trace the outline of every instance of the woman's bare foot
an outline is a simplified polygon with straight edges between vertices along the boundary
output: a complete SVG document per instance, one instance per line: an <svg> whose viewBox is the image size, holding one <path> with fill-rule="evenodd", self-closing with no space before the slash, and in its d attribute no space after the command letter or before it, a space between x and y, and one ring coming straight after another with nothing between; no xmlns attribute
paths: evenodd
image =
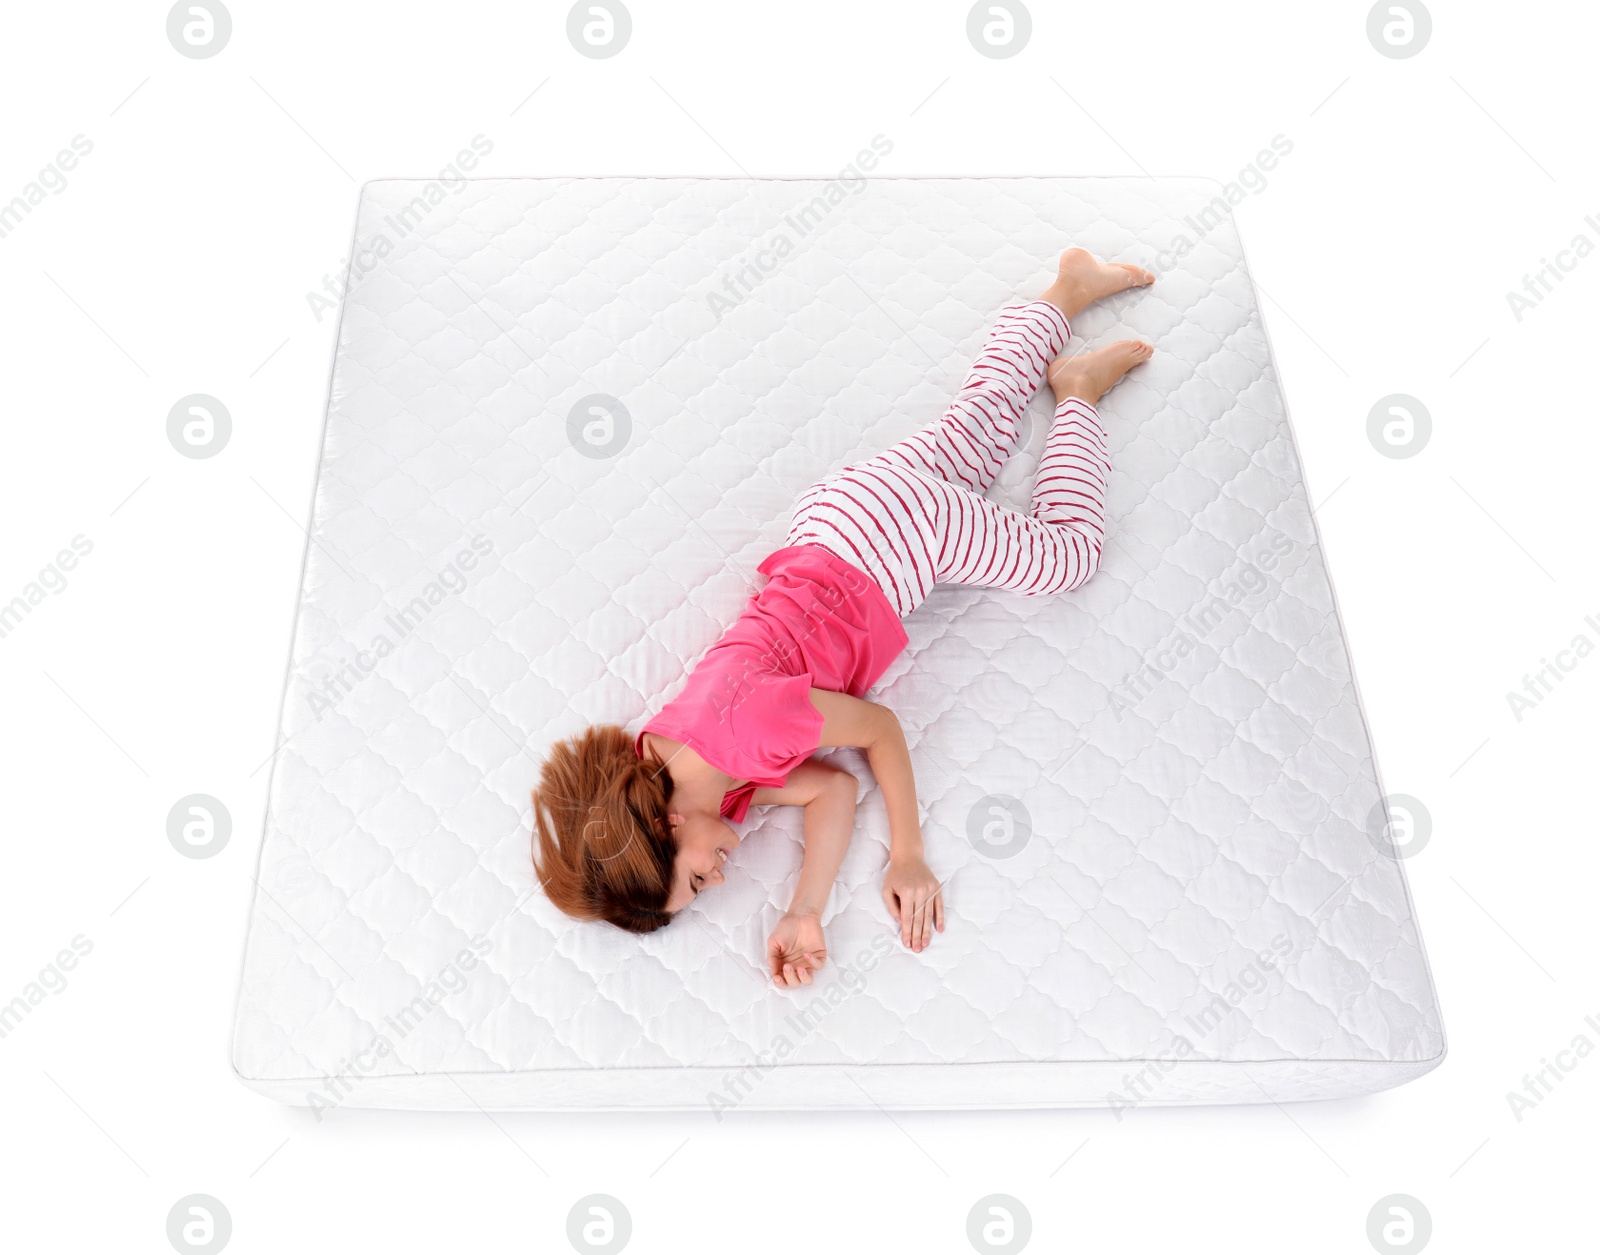
<svg viewBox="0 0 1600 1255"><path fill-rule="evenodd" d="M1154 351L1151 345L1143 341L1124 340L1087 353L1056 358L1050 365L1047 374L1058 404L1071 396L1093 405L1133 367L1150 359Z"/></svg>
<svg viewBox="0 0 1600 1255"><path fill-rule="evenodd" d="M1155 283L1155 275L1141 268L1130 264L1101 262L1085 249L1075 247L1067 250L1061 255L1057 281L1039 298L1055 305L1069 320L1093 302L1118 292Z"/></svg>

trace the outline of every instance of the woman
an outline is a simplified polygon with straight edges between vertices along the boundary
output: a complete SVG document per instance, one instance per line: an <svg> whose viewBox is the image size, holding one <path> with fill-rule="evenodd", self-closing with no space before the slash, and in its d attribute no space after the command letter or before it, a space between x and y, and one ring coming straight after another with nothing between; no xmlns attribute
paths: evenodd
<svg viewBox="0 0 1600 1255"><path fill-rule="evenodd" d="M850 773L811 758L816 749L847 746L863 750L886 801L891 846L882 895L907 947L920 952L945 925L941 888L924 860L913 771L904 735L894 713L862 698L908 642L901 623L939 582L1042 595L1077 588L1096 571L1104 539L1105 436L1094 404L1153 348L1143 341L1124 341L1078 356L1062 357L1071 318L1093 301L1155 280L1136 266L1104 263L1076 247L1062 254L1056 281L1039 300L1003 311L953 404L939 421L879 455L830 475L800 496L785 544L758 568L768 580L730 630L704 655L678 695L631 740L619 726L598 726L553 747L534 797L537 873L550 899L566 913L643 933L665 925L701 892L723 882L722 867L741 840L734 828L752 806L802 806L805 854L791 905L767 941L773 982L786 988L808 983L827 958L821 915L853 830L858 783ZM1046 378L1058 400L1028 515L1002 507L983 495L1016 443L1019 419Z"/></svg>

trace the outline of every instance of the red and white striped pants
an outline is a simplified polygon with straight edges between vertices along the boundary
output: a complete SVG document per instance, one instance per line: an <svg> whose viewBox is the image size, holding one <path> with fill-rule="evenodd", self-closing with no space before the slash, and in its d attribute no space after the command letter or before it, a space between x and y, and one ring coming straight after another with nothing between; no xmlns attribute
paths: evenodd
<svg viewBox="0 0 1600 1255"><path fill-rule="evenodd" d="M1097 569L1103 544L1105 484L1109 469L1104 430L1094 407L1073 397L1058 404L1038 472L1029 514L1022 514L983 496L1018 439L1018 422L1071 334L1066 318L1054 305L1040 301L1004 310L949 410L937 422L873 458L848 467L810 487L798 500L786 544L818 544L874 578L903 618L939 583L998 588L1035 596L1079 587Z"/></svg>

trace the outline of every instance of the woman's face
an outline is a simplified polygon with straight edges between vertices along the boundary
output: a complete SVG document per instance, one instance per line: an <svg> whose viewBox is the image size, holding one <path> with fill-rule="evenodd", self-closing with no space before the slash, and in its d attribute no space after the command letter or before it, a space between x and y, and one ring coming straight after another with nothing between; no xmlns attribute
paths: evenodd
<svg viewBox="0 0 1600 1255"><path fill-rule="evenodd" d="M740 837L728 824L717 818L699 814L687 817L677 812L669 811L669 821L677 846L672 887L667 903L667 911L675 913L691 903L704 889L724 882L723 865L739 843Z"/></svg>

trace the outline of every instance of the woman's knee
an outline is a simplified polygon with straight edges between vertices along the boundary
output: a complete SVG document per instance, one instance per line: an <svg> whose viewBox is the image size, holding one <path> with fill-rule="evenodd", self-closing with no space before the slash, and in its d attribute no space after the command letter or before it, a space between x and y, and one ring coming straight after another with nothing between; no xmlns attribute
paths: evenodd
<svg viewBox="0 0 1600 1255"><path fill-rule="evenodd" d="M1032 594L1043 595L1071 591L1083 586L1098 570L1102 554L1103 543L1083 538L1079 543L1069 546L1062 558L1048 574L1039 586L1028 591Z"/></svg>

